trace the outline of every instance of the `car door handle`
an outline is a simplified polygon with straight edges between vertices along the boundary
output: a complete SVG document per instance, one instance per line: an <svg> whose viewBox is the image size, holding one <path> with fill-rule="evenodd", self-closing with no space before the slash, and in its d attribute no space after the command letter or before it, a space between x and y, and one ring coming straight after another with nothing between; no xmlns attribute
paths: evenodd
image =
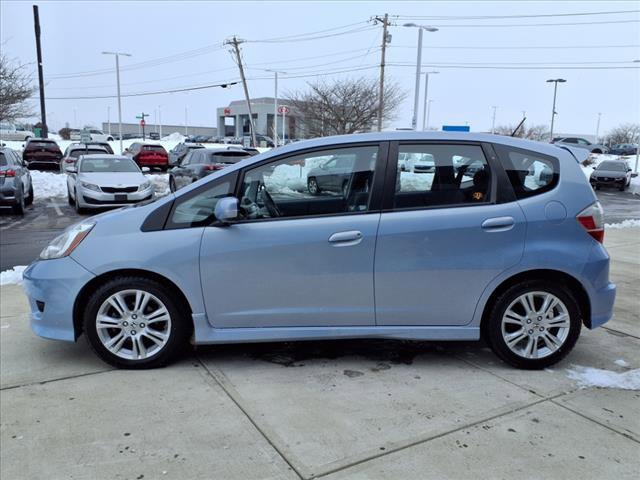
<svg viewBox="0 0 640 480"><path fill-rule="evenodd" d="M501 217L489 218L482 222L481 226L483 230L495 232L506 231L512 229L515 224L514 218L509 216Z"/></svg>
<svg viewBox="0 0 640 480"><path fill-rule="evenodd" d="M331 235L328 239L329 243L335 244L337 246L344 246L355 245L361 242L363 236L360 231L347 231L343 232L338 232Z"/></svg>

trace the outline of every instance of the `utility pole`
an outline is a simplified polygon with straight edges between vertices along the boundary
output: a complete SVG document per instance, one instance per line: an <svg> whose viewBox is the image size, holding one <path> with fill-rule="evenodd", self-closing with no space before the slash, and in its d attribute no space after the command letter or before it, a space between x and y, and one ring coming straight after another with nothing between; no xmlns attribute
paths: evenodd
<svg viewBox="0 0 640 480"><path fill-rule="evenodd" d="M430 111L431 103L434 101L430 99L427 103L426 123L426 127L427 131L429 129Z"/></svg>
<svg viewBox="0 0 640 480"><path fill-rule="evenodd" d="M492 120L492 124L491 133L494 134L495 132L495 128L496 112L498 107L496 106L492 106L493 112Z"/></svg>
<svg viewBox="0 0 640 480"><path fill-rule="evenodd" d="M240 49L239 45L244 42L235 36L230 40L225 40L224 45L233 45L239 71L243 85L247 107L249 114L249 121L251 132L252 145L255 149L257 145L255 128L249 93L242 62L240 54Z"/></svg>
<svg viewBox="0 0 640 480"><path fill-rule="evenodd" d="M107 116L108 130L108 134L111 135L111 130L110 113L110 106L108 106L107 109Z"/></svg>
<svg viewBox="0 0 640 480"><path fill-rule="evenodd" d="M595 143L599 143L599 136L600 122L602 113L600 112L598 112L598 117L596 130L595 139Z"/></svg>
<svg viewBox="0 0 640 480"><path fill-rule="evenodd" d="M438 74L438 71L431 71L429 72L425 72L425 90L424 95L423 116L423 120L422 131L426 131L428 124L426 111L428 102L428 94L429 74Z"/></svg>
<svg viewBox="0 0 640 480"><path fill-rule="evenodd" d="M388 18L388 14L385 13L384 18L375 17L375 22L382 22L383 26L383 31L381 47L380 79L379 86L379 100L377 124L377 129L379 133L382 129L384 106L384 76L385 66L386 46L391 40L388 30L389 23Z"/></svg>
<svg viewBox="0 0 640 480"><path fill-rule="evenodd" d="M159 135L162 140L162 126L161 109L161 105L158 105L158 112L159 130Z"/></svg>
<svg viewBox="0 0 640 480"><path fill-rule="evenodd" d="M48 138L48 129L46 119L45 96L44 88L43 69L42 54L40 38L41 32L39 18L39 11L37 5L33 5L34 23L36 42L37 57L39 84L40 102L41 116L42 130L41 134L42 138Z"/></svg>
<svg viewBox="0 0 640 480"><path fill-rule="evenodd" d="M188 136L188 107L185 106L185 136Z"/></svg>

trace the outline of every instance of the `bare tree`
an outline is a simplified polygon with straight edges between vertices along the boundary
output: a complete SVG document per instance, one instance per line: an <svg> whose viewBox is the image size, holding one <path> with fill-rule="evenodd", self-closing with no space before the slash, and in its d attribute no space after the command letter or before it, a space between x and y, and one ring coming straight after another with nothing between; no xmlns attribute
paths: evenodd
<svg viewBox="0 0 640 480"><path fill-rule="evenodd" d="M28 117L33 115L31 108L28 102L34 91L31 75L27 71L27 67L10 61L4 56L0 56L0 121L11 121L21 118Z"/></svg>
<svg viewBox="0 0 640 480"><path fill-rule="evenodd" d="M533 125L528 128L526 124L521 126L515 134L514 137L540 141L545 140L549 133L549 128L545 125ZM501 135L510 136L517 126L518 125L503 125L495 128L495 133Z"/></svg>
<svg viewBox="0 0 640 480"><path fill-rule="evenodd" d="M605 144L612 145L623 143L640 143L640 124L634 123L625 123L611 130L605 138Z"/></svg>
<svg viewBox="0 0 640 480"><path fill-rule="evenodd" d="M338 134L347 134L371 131L377 121L379 85L377 80L364 78L357 79L340 79L331 81L319 80L313 83L309 83L309 91L287 92L288 102L299 115L303 117L306 137L313 137ZM398 107L406 97L406 93L401 90L398 85L391 82L384 86L384 101L383 121L392 120Z"/></svg>

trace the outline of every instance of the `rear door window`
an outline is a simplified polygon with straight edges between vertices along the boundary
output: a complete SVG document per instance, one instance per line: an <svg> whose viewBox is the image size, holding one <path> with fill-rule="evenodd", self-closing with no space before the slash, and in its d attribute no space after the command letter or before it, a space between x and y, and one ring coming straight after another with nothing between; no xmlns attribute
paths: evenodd
<svg viewBox="0 0 640 480"><path fill-rule="evenodd" d="M494 148L498 154L517 198L522 199L549 191L557 185L559 178L559 162L557 158L522 149L518 149L501 145L494 145Z"/></svg>

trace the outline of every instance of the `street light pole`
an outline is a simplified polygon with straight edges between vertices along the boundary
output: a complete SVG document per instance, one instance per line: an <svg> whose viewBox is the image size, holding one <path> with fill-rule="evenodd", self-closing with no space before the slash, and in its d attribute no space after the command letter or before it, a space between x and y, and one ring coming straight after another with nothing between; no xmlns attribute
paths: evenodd
<svg viewBox="0 0 640 480"><path fill-rule="evenodd" d="M548 79L546 83L554 83L554 91L553 102L551 122L550 133L550 141L554 140L553 139L554 123L556 113L557 114L556 110L556 106L557 90L558 83L565 83L567 80L559 78L557 79Z"/></svg>
<svg viewBox="0 0 640 480"><path fill-rule="evenodd" d="M599 136L600 122L602 113L600 112L598 112L598 117L596 130L595 139L595 143L599 143Z"/></svg>
<svg viewBox="0 0 640 480"><path fill-rule="evenodd" d="M405 23L403 27L414 27L419 29L417 52L416 71L416 75L414 97L414 106L412 120L412 129L417 131L417 123L419 99L420 80L422 56L422 46L423 30L430 32L435 32L439 30L435 27L419 25L414 23Z"/></svg>
<svg viewBox="0 0 640 480"><path fill-rule="evenodd" d="M434 101L430 99L427 103L428 104L427 106L426 121L426 125L427 131L429 128L430 110L431 103Z"/></svg>
<svg viewBox="0 0 640 480"><path fill-rule="evenodd" d="M430 72L425 72L425 90L424 94L423 115L423 119L422 130L425 131L428 127L427 115L426 113L428 101L428 90L429 78L429 74L438 74L438 71L432 71Z"/></svg>
<svg viewBox="0 0 640 480"><path fill-rule="evenodd" d="M492 124L491 133L494 134L495 132L495 128L496 112L498 107L496 106L492 106L493 112L492 120Z"/></svg>
<svg viewBox="0 0 640 480"><path fill-rule="evenodd" d="M131 54L120 52L102 52L102 54L111 55L115 55L116 65L116 70L117 92L118 114L118 126L120 149L121 155L123 151L122 128L122 121L121 98L120 81L119 58L120 55L130 57Z"/></svg>

